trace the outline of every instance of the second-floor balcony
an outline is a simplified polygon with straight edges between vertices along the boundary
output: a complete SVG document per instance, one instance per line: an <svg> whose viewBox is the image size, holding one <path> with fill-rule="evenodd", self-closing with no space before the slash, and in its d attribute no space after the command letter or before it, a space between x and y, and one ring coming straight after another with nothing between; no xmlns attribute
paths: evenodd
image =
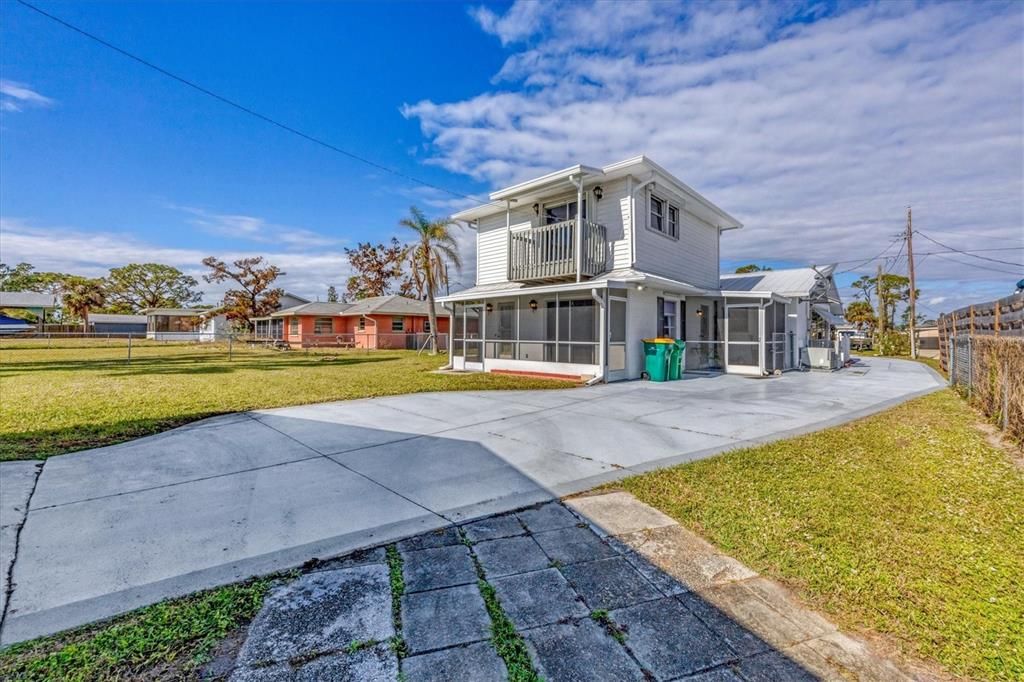
<svg viewBox="0 0 1024 682"><path fill-rule="evenodd" d="M578 238L580 243L579 256L577 260L577 231L575 218L555 223L511 232L509 237L508 268L509 281L528 282L563 281L576 279L578 271L581 278L589 278L603 273L607 268L608 249L606 228L602 225L585 219L581 220Z"/></svg>

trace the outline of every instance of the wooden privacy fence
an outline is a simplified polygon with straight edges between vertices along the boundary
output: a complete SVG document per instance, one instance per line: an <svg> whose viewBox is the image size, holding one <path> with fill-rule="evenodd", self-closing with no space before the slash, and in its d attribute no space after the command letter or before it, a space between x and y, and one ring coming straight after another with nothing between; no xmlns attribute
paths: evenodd
<svg viewBox="0 0 1024 682"><path fill-rule="evenodd" d="M970 306L939 317L940 363L948 373L951 383L988 416L1012 439L1024 446L1024 295L1018 294L992 302Z"/></svg>

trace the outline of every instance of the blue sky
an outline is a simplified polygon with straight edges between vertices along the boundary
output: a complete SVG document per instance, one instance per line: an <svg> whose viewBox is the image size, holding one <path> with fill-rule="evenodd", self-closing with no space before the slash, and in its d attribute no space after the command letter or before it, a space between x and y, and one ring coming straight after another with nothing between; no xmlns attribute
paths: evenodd
<svg viewBox="0 0 1024 682"><path fill-rule="evenodd" d="M794 265L870 257L890 243L910 202L921 230L961 249L1024 246L1024 84L1024 10L1016 4L530 3L476 5L463 3L65 3L40 0L38 6L182 76L353 153L460 193L482 196L491 188L576 162L599 165L644 152L741 219L747 227L722 239L726 265L752 261ZM126 261L159 260L199 274L201 257L264 254L287 270L286 288L315 297L345 278L344 245L390 237L411 202L439 215L466 204L330 152L218 103L11 2L3 2L0 29L0 220L0 258L95 275ZM935 310L1007 293L1021 268L949 255L927 257L919 268L925 304ZM1024 251L985 254L1020 264Z"/></svg>

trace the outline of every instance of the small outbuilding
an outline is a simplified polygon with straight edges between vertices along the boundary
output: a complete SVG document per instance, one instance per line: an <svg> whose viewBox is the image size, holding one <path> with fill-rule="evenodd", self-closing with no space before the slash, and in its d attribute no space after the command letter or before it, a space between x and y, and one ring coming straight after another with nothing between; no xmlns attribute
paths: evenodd
<svg viewBox="0 0 1024 682"><path fill-rule="evenodd" d="M165 341L190 341L209 342L225 337L229 328L227 317L217 309L150 308L143 311L147 319L146 338Z"/></svg>

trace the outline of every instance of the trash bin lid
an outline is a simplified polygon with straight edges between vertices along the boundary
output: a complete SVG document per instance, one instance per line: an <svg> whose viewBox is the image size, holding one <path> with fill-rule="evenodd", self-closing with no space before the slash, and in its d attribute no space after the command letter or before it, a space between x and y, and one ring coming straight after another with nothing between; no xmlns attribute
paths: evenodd
<svg viewBox="0 0 1024 682"><path fill-rule="evenodd" d="M665 338L659 337L657 338L651 338L643 339L643 343L660 344L674 344L676 340L669 338Z"/></svg>

